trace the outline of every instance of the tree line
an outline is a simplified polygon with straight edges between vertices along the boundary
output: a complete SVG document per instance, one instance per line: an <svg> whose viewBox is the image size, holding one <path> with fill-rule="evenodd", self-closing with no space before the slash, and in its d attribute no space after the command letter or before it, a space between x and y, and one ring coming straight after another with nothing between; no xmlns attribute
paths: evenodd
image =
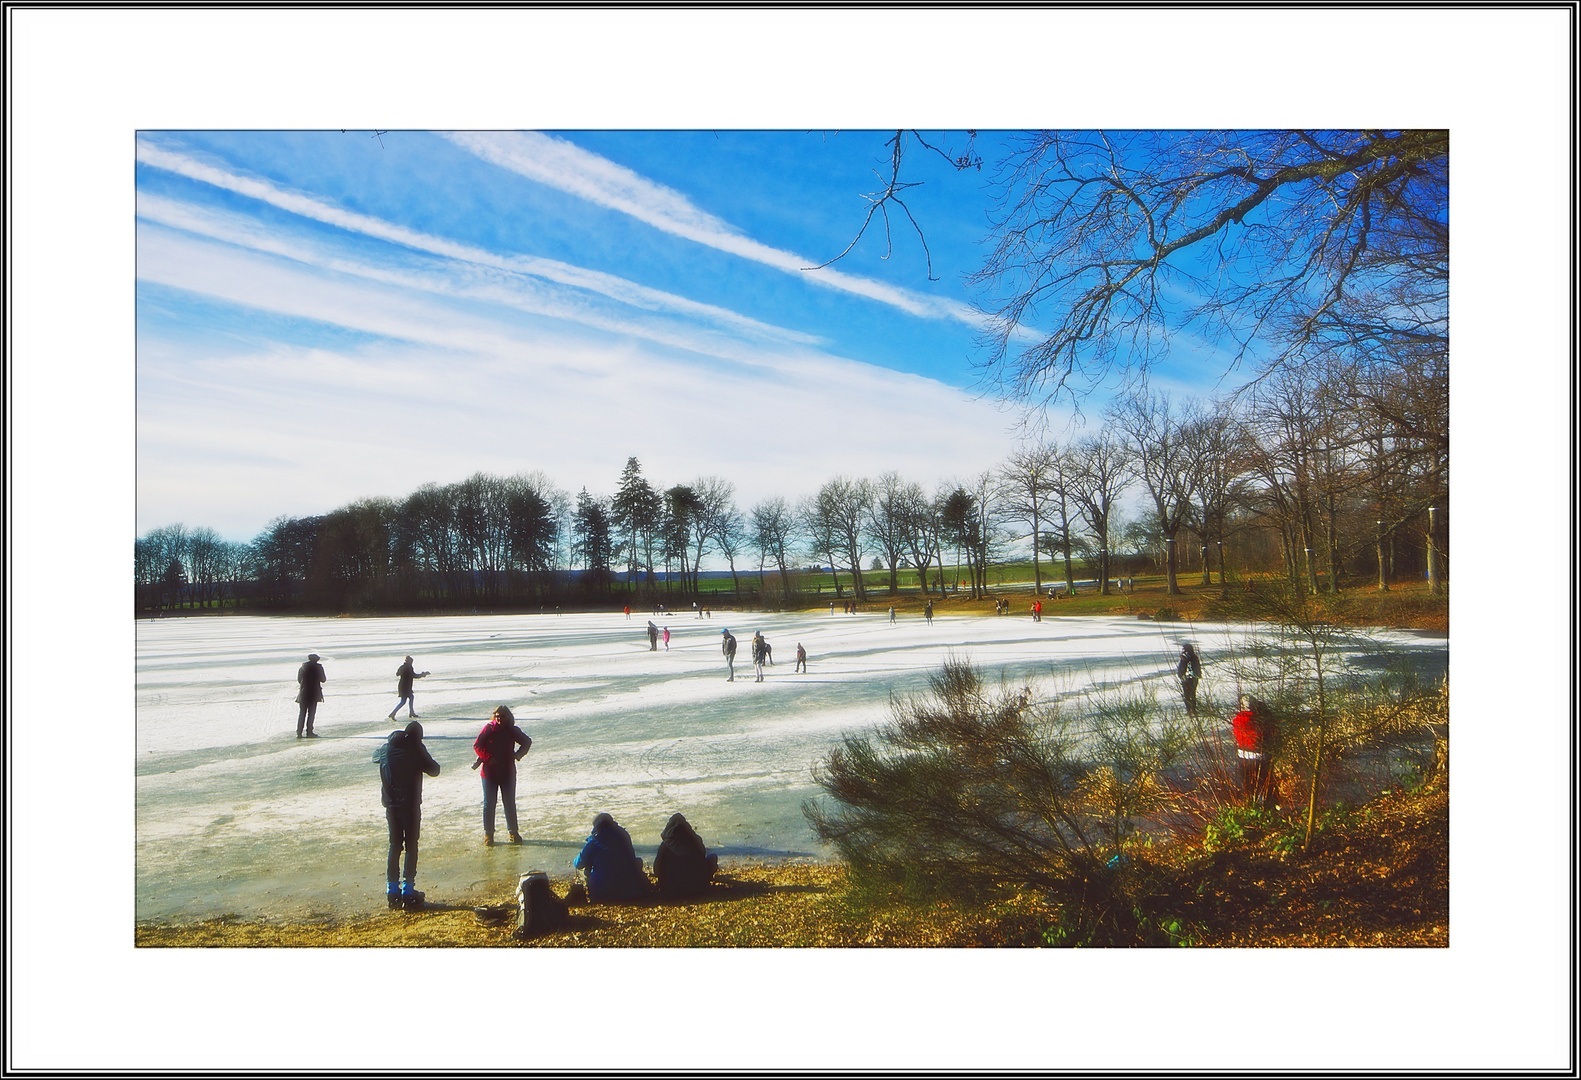
<svg viewBox="0 0 1581 1080"><path fill-rule="evenodd" d="M1182 573L1197 572L1203 585L1226 584L1234 573L1275 573L1312 591L1334 592L1360 578L1380 588L1434 566L1436 589L1447 569L1448 451L1447 364L1386 365L1329 363L1275 369L1233 397L1207 402L1140 390L1116 400L1093 431L1076 439L1027 442L997 468L927 488L892 471L873 478L839 475L799 502L771 496L743 510L730 481L714 475L666 487L650 482L636 457L628 458L613 494L565 493L541 472L424 485L402 498L367 498L319 516L275 518L251 543L228 543L207 527L164 526L136 540L137 605L141 609L234 606L332 611L416 610L696 599L705 561L728 568L733 598L775 608L802 602L803 572L810 560L832 575L836 597L898 593L903 569L924 594L942 596L951 583L974 598L986 594L989 566L1031 558L1034 586L1094 577L1106 593L1121 556L1163 573L1169 594L1179 593ZM1133 498L1141 512L1121 513Z"/></svg>

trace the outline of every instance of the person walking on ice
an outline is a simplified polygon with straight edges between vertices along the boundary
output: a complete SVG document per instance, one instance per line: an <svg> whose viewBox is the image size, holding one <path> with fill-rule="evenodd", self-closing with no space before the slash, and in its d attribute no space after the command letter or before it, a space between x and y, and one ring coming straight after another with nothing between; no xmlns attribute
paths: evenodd
<svg viewBox="0 0 1581 1080"><path fill-rule="evenodd" d="M798 642L796 648L796 665L795 672L803 673L807 673L807 655L802 643Z"/></svg>
<svg viewBox="0 0 1581 1080"><path fill-rule="evenodd" d="M389 841L387 860L387 907L415 910L424 902L424 894L415 889L421 812L422 781L424 775L438 776L441 770L422 743L423 727L414 719L404 729L393 731L371 756L380 769L382 803L386 810Z"/></svg>
<svg viewBox="0 0 1581 1080"><path fill-rule="evenodd" d="M770 651L768 644L760 631L755 633L752 642L752 655L756 676L755 681L760 683L764 681L764 665L768 663Z"/></svg>
<svg viewBox="0 0 1581 1080"><path fill-rule="evenodd" d="M888 620L890 624L894 624L896 621L896 609L891 605L888 610Z"/></svg>
<svg viewBox="0 0 1581 1080"><path fill-rule="evenodd" d="M306 661L298 670L297 677L299 692L295 700L300 704L296 730L297 738L318 738L313 729L317 704L323 701L322 685L327 679L318 654L309 653Z"/></svg>
<svg viewBox="0 0 1581 1080"><path fill-rule="evenodd" d="M1176 670L1181 682L1186 709L1189 716L1195 716L1197 712L1196 703L1196 690L1201 677L1201 661L1192 643L1186 642L1182 646Z"/></svg>
<svg viewBox="0 0 1581 1080"><path fill-rule="evenodd" d="M514 844L523 843L517 824L516 792L517 762L530 751L532 740L516 724L511 710L502 704L494 710L490 721L481 731L474 744L476 759L471 768L482 768L484 845L493 847L496 799L502 801L510 842Z"/></svg>
<svg viewBox="0 0 1581 1080"><path fill-rule="evenodd" d="M734 682L733 664L737 646L737 642L734 636L730 634L728 628L723 628L722 633L722 652L726 662L729 673L728 682Z"/></svg>
<svg viewBox="0 0 1581 1080"><path fill-rule="evenodd" d="M410 719L419 718L415 711L415 698L413 686L414 680L430 675L428 671L418 673L414 672L413 657L408 655L396 672L398 680L398 702L387 718L393 721L403 704L408 707Z"/></svg>

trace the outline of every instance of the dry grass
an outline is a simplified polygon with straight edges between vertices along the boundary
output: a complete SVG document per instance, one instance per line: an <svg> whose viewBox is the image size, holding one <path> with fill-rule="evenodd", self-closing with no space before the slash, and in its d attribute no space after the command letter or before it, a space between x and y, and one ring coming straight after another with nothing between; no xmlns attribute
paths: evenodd
<svg viewBox="0 0 1581 1080"><path fill-rule="evenodd" d="M573 908L569 926L532 942L516 942L512 936L514 910L505 900L476 907L439 903L420 913L391 912L355 918L286 923L216 919L191 924L143 923L135 928L137 946L186 948L503 947L1009 947L1038 945L1057 914L1047 899L1026 890L987 904L944 903L921 907L892 904L868 908L847 891L843 869L822 863L728 864L709 894L695 901L589 905ZM1422 796L1386 794L1319 834L1309 852L1281 856L1255 840L1209 854L1187 844L1152 851L1170 869L1174 883L1169 907L1193 928L1196 944L1212 947L1444 947L1448 945L1448 795L1441 791Z"/></svg>

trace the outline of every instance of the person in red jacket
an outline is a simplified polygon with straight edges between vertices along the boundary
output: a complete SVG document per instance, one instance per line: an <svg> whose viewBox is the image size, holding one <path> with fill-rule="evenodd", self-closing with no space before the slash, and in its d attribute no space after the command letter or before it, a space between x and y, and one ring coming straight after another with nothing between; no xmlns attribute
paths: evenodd
<svg viewBox="0 0 1581 1080"><path fill-rule="evenodd" d="M474 750L477 758L472 767L481 769L484 798L483 819L486 846L493 846L496 799L503 801L504 813L511 844L519 844L523 841L518 829L515 797L516 785L516 763L530 750L531 740L516 724L510 709L503 705L495 709L490 722L484 727L475 741Z"/></svg>
<svg viewBox="0 0 1581 1080"><path fill-rule="evenodd" d="M1269 753L1269 729L1265 706L1244 694L1239 698L1240 710L1232 720L1240 767L1241 783L1243 794L1256 805L1263 806L1268 799L1271 764Z"/></svg>

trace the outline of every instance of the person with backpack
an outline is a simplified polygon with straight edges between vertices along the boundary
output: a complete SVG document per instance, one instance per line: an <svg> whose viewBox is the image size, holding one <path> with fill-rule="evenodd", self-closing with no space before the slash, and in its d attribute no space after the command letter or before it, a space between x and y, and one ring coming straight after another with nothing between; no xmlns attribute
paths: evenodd
<svg viewBox="0 0 1581 1080"><path fill-rule="evenodd" d="M1176 670L1177 675L1180 679L1187 713L1191 716L1196 716L1196 690L1201 677L1201 660L1192 643L1186 642L1182 646Z"/></svg>
<svg viewBox="0 0 1581 1080"><path fill-rule="evenodd" d="M705 892L718 867L718 855L707 853L705 845L684 816L677 812L670 818L663 831L653 864L654 873L659 893L671 897L693 897Z"/></svg>
<svg viewBox="0 0 1581 1080"><path fill-rule="evenodd" d="M438 776L441 770L422 743L423 727L413 719L402 729L391 732L386 741L374 751L372 759L380 769L382 803L386 810L389 840L387 860L387 905L391 908L418 909L424 901L424 894L415 889L420 825L423 775Z"/></svg>
<svg viewBox="0 0 1581 1080"><path fill-rule="evenodd" d="M728 628L723 628L722 633L722 652L727 664L729 672L728 682L734 682L733 663L737 648L737 642L734 636L730 634Z"/></svg>
<svg viewBox="0 0 1581 1080"><path fill-rule="evenodd" d="M387 718L393 722L402 704L407 705L410 719L419 718L415 711L415 697L413 687L414 680L429 675L428 670L417 674L414 669L413 656L407 655L402 665L397 669L398 687L398 702Z"/></svg>
<svg viewBox="0 0 1581 1080"><path fill-rule="evenodd" d="M516 724L511 710L502 704L494 710L490 721L481 731L474 744L475 760L471 768L482 769L484 845L493 847L496 800L502 801L510 842L517 845L523 842L517 826L516 787L517 772L516 763L531 750L532 740Z"/></svg>
<svg viewBox="0 0 1581 1080"><path fill-rule="evenodd" d="M578 870L589 901L598 903L637 899L651 892L651 884L643 870L641 860L636 856L628 833L607 812L595 816L591 834L572 865Z"/></svg>

